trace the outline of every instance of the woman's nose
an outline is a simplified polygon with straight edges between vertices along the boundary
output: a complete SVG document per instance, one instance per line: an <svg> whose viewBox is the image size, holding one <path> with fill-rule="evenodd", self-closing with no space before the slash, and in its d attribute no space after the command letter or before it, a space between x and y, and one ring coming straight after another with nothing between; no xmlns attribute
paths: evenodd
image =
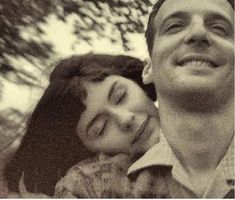
<svg viewBox="0 0 235 200"><path fill-rule="evenodd" d="M118 125L123 131L131 131L134 127L135 114L132 112L126 109L122 109L118 108L116 109L112 109L110 112L110 113L115 121Z"/></svg>
<svg viewBox="0 0 235 200"><path fill-rule="evenodd" d="M205 25L203 18L198 16L194 16L196 17L192 18L191 24L189 27L188 33L185 38L185 43L189 45L193 45L199 47L207 47L211 45L211 40L209 36L208 31Z"/></svg>

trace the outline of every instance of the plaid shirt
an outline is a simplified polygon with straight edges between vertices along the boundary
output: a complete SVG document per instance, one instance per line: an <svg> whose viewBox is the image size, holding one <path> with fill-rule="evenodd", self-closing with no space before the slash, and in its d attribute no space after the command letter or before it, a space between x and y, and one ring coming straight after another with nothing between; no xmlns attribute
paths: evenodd
<svg viewBox="0 0 235 200"><path fill-rule="evenodd" d="M234 197L234 181L235 177L234 166L234 137L224 157L219 164L216 169L210 181L208 179L208 185L202 196L196 193L194 188L190 182L190 178L186 175L185 171L177 159L172 150L169 144L163 134L159 135L161 136L160 142L156 144L149 150L138 160L129 167L128 171L128 175L138 174L137 171L142 170L147 168L151 169L157 166L161 166L170 169L165 177L170 197L177 198L213 198ZM158 179L158 173L155 178Z"/></svg>

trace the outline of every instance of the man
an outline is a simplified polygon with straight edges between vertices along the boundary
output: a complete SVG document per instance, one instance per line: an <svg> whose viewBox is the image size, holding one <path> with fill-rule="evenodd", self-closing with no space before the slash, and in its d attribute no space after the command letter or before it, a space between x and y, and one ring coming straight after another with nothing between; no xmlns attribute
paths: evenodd
<svg viewBox="0 0 235 200"><path fill-rule="evenodd" d="M159 0L154 7L149 20L146 36L151 62L144 68L143 79L146 84L153 82L158 95L160 119L162 128L161 142L152 147L147 153L129 168L129 174L135 174L139 169L151 168L167 171L165 178L168 185L169 197L206 198L234 197L234 117L234 45L233 25L234 11L233 1L225 0Z"/></svg>

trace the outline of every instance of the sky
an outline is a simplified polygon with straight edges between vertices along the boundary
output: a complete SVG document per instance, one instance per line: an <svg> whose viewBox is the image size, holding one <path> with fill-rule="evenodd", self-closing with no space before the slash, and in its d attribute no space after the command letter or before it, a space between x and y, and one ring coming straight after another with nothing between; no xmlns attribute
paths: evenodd
<svg viewBox="0 0 235 200"><path fill-rule="evenodd" d="M128 52L124 51L121 44L113 44L106 39L95 39L93 42L92 46L91 46L84 42L80 42L79 44L76 44L76 39L72 32L72 19L67 22L66 24L58 20L53 16L48 17L48 23L42 27L45 31L45 39L51 41L55 45L55 49L58 54L58 57L65 57L69 56L73 54L80 54L87 53L91 51L98 53L121 54L125 54L137 57L143 59L148 56L147 52L147 48L145 43L145 39L143 34L130 34L129 39L133 50ZM10 108L15 108L20 110L24 112L30 112L34 108L36 104L43 92L42 90L33 89L27 86L18 86L14 84L7 81L3 81L3 90L2 97L0 105L0 110ZM26 64L24 60L12 60L19 65L30 67L28 62ZM46 80L42 80L42 84L45 88L49 82ZM26 33L25 33L27 38L27 31ZM34 69L34 67L31 68Z"/></svg>

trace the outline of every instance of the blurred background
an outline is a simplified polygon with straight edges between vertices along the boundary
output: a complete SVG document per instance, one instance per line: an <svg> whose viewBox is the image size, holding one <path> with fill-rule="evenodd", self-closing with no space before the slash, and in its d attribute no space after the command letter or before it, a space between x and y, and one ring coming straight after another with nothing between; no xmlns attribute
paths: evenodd
<svg viewBox="0 0 235 200"><path fill-rule="evenodd" d="M81 54L91 52L117 54L125 54L135 56L143 59L148 56L144 35L148 17L152 4L157 0L1 0L0 3L0 96L0 151L13 142L17 135L24 133L25 123L29 117L41 95L48 84L48 77L56 62L62 58L76 54Z"/></svg>

